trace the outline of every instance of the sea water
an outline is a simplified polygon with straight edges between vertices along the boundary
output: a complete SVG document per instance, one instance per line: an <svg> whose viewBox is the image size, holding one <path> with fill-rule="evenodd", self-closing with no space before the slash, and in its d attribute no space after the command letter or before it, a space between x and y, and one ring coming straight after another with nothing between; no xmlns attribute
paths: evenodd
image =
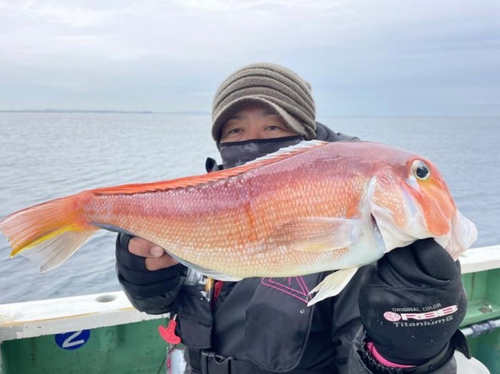
<svg viewBox="0 0 500 374"><path fill-rule="evenodd" d="M206 157L220 158L210 134L210 115L93 113L0 113L0 218L31 205L93 188L128 183L149 182L205 173L204 165ZM403 148L427 157L438 167L445 178L459 208L463 214L478 226L479 238L474 246L500 245L500 167L500 118L325 118L318 119L336 131ZM10 248L4 236L0 235L0 303L7 303L120 290L115 271L115 233L100 231L65 263L52 271L41 274L33 263L23 257L9 258Z"/></svg>

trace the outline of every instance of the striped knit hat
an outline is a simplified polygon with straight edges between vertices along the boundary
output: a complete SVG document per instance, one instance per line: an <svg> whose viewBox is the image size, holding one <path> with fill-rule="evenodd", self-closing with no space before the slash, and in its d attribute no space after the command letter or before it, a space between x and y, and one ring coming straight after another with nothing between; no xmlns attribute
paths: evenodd
<svg viewBox="0 0 500 374"><path fill-rule="evenodd" d="M217 144L220 139L222 126L235 112L254 105L263 106L279 115L290 129L301 135L307 140L316 138L315 106L311 91L311 85L289 69L276 64L266 63L257 63L246 66L229 76L219 87L214 98L212 110L212 135Z"/></svg>

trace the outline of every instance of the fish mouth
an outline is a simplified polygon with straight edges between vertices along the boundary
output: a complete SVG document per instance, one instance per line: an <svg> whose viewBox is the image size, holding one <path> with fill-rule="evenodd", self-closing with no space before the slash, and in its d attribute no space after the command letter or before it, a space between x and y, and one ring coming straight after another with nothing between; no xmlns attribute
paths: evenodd
<svg viewBox="0 0 500 374"><path fill-rule="evenodd" d="M451 220L451 229L448 234L434 239L445 249L455 261L477 240L478 233L477 232L477 228L473 222L464 217L458 209L457 209Z"/></svg>

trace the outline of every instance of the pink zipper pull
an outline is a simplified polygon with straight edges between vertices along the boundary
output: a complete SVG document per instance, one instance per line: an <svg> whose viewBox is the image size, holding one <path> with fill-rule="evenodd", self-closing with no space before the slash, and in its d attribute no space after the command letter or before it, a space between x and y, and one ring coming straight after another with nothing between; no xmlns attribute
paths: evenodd
<svg viewBox="0 0 500 374"><path fill-rule="evenodd" d="M161 326L163 325L158 326L158 331L161 337L168 343L176 345L181 343L181 338L175 334L176 325L177 325L176 319L177 315L175 315L169 322L167 327Z"/></svg>

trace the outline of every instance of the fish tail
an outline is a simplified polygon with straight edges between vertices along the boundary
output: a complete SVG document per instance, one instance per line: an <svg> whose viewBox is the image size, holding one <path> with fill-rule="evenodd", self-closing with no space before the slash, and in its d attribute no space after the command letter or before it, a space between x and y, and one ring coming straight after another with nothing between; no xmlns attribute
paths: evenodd
<svg viewBox="0 0 500 374"><path fill-rule="evenodd" d="M0 221L0 229L8 239L12 247L11 258L19 254L28 258L37 264L42 273L56 267L66 260L90 238L99 228L90 224L85 218L83 212L90 195L86 193L78 194L54 200L27 208L12 214Z"/></svg>

